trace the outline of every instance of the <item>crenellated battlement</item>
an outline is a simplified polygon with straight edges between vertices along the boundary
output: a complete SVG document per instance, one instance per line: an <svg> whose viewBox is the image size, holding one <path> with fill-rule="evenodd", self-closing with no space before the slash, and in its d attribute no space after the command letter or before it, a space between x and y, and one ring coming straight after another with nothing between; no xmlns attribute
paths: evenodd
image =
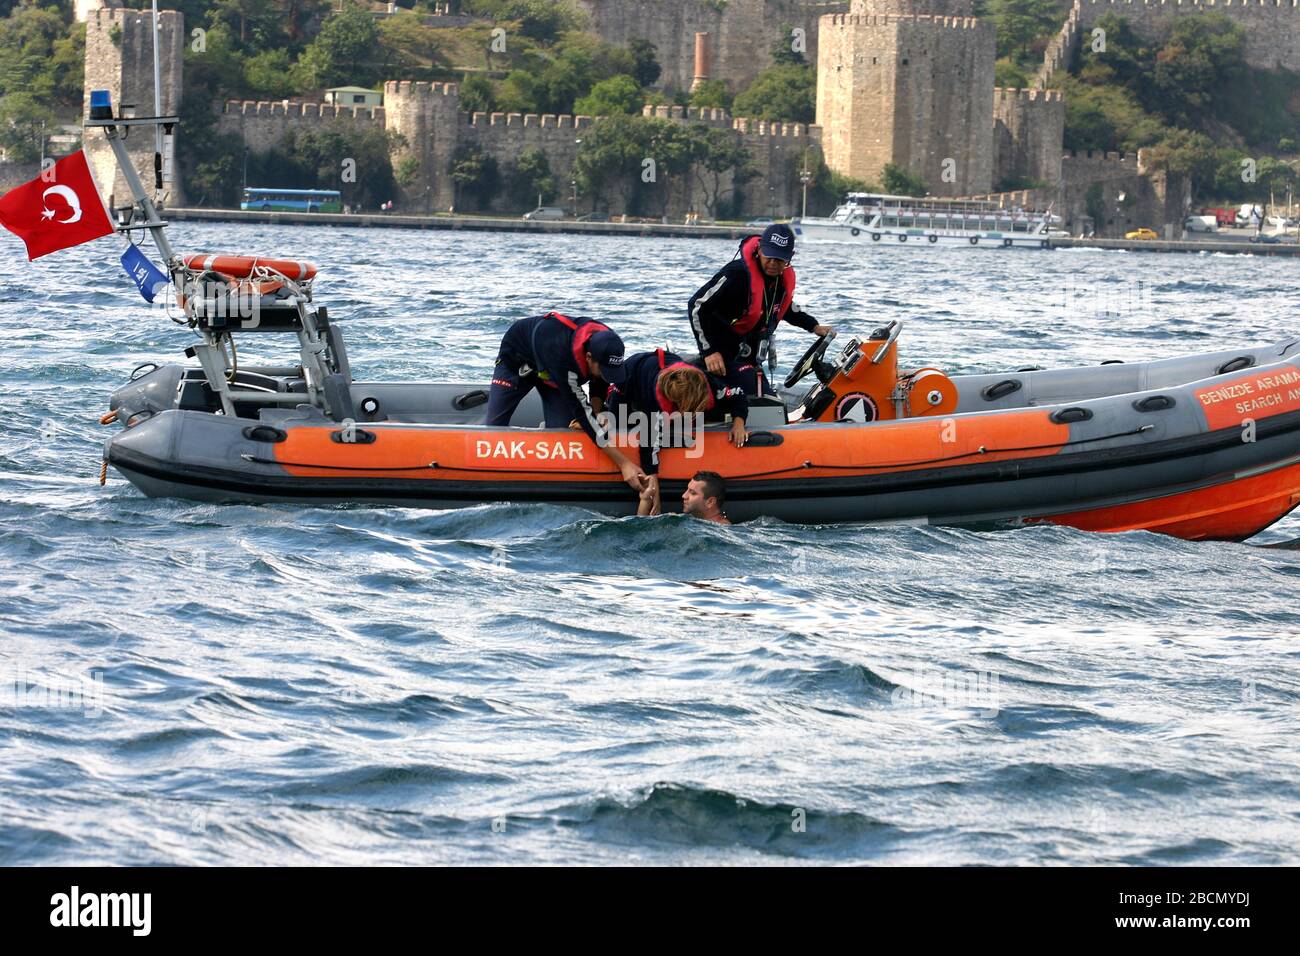
<svg viewBox="0 0 1300 956"><path fill-rule="evenodd" d="M119 7L108 7L87 11L86 24L102 25L123 24L130 22L138 23L145 20L151 20L152 15L150 10L138 10ZM182 15L179 11L171 10L159 10L160 25L174 21L179 23L179 19Z"/></svg>
<svg viewBox="0 0 1300 956"><path fill-rule="evenodd" d="M1063 92L1059 90L1048 90L1033 88L1002 88L994 87L995 104L1034 103L1038 104L1064 102Z"/></svg>
<svg viewBox="0 0 1300 956"><path fill-rule="evenodd" d="M925 15L877 14L835 14L823 19L823 29L828 25L833 27L884 26L897 23L904 24L925 24L931 26L954 29L967 29L972 30L981 28L985 24L979 18Z"/></svg>
<svg viewBox="0 0 1300 956"><path fill-rule="evenodd" d="M595 121L595 118L584 115L529 114L494 112L460 113L463 125L480 128L485 127L520 128L555 130L572 130L585 128Z"/></svg>
<svg viewBox="0 0 1300 956"><path fill-rule="evenodd" d="M228 100L221 104L220 113L224 115L237 115L248 118L279 118L293 120L322 120L331 121L337 118L383 121L385 117L385 108L380 106L351 106L288 100L272 101Z"/></svg>
<svg viewBox="0 0 1300 956"><path fill-rule="evenodd" d="M806 124L777 122L758 119L740 117L733 120L733 128L744 136L752 138L794 138L807 139L809 132L809 128Z"/></svg>
<svg viewBox="0 0 1300 956"><path fill-rule="evenodd" d="M1220 10L1226 8L1240 9L1245 8L1285 8L1296 9L1300 8L1300 0L1084 0L1090 6L1142 7L1188 7Z"/></svg>
<svg viewBox="0 0 1300 956"><path fill-rule="evenodd" d="M1078 47L1082 26L1082 15L1079 0L1075 0L1063 25L1044 51L1043 64L1035 78L1035 86L1046 89L1056 71L1067 69Z"/></svg>
<svg viewBox="0 0 1300 956"><path fill-rule="evenodd" d="M1097 162L1120 163L1136 163L1138 159L1137 153L1094 150L1067 150L1062 153L1063 159L1081 160Z"/></svg>
<svg viewBox="0 0 1300 956"><path fill-rule="evenodd" d="M423 81L400 80L400 81L385 81L384 88L385 97L394 96L459 96L459 85L455 83L450 83Z"/></svg>
<svg viewBox="0 0 1300 956"><path fill-rule="evenodd" d="M720 108L696 108L658 104L645 104L641 116L648 118L668 119L677 122L708 125L718 128L731 128L733 119L729 112Z"/></svg>

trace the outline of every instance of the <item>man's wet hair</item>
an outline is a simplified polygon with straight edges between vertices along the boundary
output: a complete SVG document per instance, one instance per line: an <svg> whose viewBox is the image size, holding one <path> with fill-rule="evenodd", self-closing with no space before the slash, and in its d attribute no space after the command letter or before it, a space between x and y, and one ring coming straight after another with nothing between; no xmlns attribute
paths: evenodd
<svg viewBox="0 0 1300 956"><path fill-rule="evenodd" d="M690 480L701 482L704 486L703 493L706 498L716 498L718 507L721 511L725 504L725 481L718 472L701 470L695 473Z"/></svg>

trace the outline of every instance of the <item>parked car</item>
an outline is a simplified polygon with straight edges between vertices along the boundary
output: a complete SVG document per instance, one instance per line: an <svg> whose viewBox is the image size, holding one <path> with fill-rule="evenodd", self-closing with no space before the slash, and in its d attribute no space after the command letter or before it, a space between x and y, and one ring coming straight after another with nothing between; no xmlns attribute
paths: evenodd
<svg viewBox="0 0 1300 956"><path fill-rule="evenodd" d="M1155 240L1159 238L1158 234L1153 230L1142 226L1141 228L1125 233L1124 238L1128 240Z"/></svg>
<svg viewBox="0 0 1300 956"><path fill-rule="evenodd" d="M567 211L562 207L540 206L535 209L523 215L523 220L533 220L538 221L553 220L564 220L567 216Z"/></svg>
<svg viewBox="0 0 1300 956"><path fill-rule="evenodd" d="M1215 216L1211 215L1201 215L1197 216L1190 216L1185 220L1184 227L1187 232L1214 233L1218 231L1218 226Z"/></svg>
<svg viewBox="0 0 1300 956"><path fill-rule="evenodd" d="M770 225L774 224L774 220L770 218L756 218L745 223L745 228L752 228L763 229Z"/></svg>
<svg viewBox="0 0 1300 956"><path fill-rule="evenodd" d="M1249 241L1253 243L1272 244L1280 244L1287 241L1284 237L1274 234L1261 234L1250 237Z"/></svg>

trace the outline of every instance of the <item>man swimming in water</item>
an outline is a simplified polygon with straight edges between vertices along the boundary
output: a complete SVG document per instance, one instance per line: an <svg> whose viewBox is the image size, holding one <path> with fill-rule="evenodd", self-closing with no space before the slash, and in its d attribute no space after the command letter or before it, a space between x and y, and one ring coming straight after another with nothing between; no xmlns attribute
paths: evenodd
<svg viewBox="0 0 1300 956"><path fill-rule="evenodd" d="M683 505L683 513L708 521L726 525L732 524L723 509L725 502L725 482L718 473L711 471L699 471L692 477L682 497Z"/></svg>

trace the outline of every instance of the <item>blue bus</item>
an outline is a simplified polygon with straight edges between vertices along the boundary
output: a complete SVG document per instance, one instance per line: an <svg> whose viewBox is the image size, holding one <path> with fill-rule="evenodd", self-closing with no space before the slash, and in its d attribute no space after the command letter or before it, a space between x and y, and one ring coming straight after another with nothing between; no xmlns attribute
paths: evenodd
<svg viewBox="0 0 1300 956"><path fill-rule="evenodd" d="M239 206L243 210L299 211L312 212L342 212L341 192L332 190L317 190L262 188L245 187L243 191L243 198Z"/></svg>

